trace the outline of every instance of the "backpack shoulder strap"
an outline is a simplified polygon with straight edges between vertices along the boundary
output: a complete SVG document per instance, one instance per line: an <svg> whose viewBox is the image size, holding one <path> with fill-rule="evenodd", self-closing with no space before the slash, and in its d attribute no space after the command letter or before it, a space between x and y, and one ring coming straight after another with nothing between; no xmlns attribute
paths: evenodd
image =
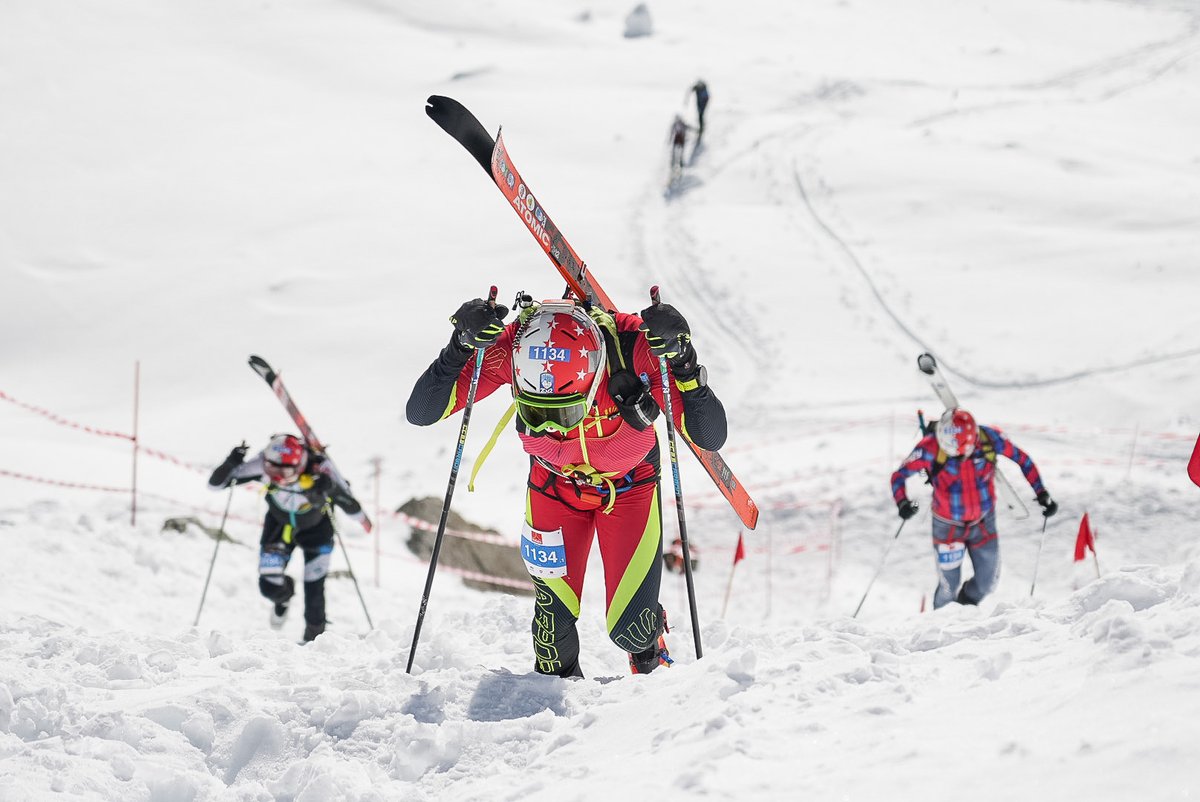
<svg viewBox="0 0 1200 802"><path fill-rule="evenodd" d="M997 458L995 446L990 437L987 435L985 430L981 427L978 431L978 446L983 450L986 461L995 463Z"/></svg>
<svg viewBox="0 0 1200 802"><path fill-rule="evenodd" d="M928 472L928 478L931 480L943 469L950 456L939 446L937 453Z"/></svg>
<svg viewBox="0 0 1200 802"><path fill-rule="evenodd" d="M634 338L622 338L617 328L615 319L612 315L597 307L593 307L589 313L600 329L604 338L609 376L618 370L632 369Z"/></svg>

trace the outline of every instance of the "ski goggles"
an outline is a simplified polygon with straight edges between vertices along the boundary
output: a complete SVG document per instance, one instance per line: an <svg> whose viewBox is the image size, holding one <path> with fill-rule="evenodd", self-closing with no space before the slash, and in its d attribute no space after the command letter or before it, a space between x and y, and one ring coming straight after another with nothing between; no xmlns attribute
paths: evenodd
<svg viewBox="0 0 1200 802"><path fill-rule="evenodd" d="M291 483L297 480L301 473L301 468L297 466L282 465L268 462L264 464L264 472L268 478L275 482L282 483Z"/></svg>
<svg viewBox="0 0 1200 802"><path fill-rule="evenodd" d="M539 433L549 430L567 433L581 424L591 404L590 398L578 393L563 396L539 397L519 393L514 399L517 411L521 421L529 431Z"/></svg>

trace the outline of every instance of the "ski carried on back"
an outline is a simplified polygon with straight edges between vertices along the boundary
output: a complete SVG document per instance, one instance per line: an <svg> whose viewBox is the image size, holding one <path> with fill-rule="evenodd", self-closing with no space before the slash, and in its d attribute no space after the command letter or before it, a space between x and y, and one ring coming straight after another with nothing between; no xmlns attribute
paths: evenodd
<svg viewBox="0 0 1200 802"><path fill-rule="evenodd" d="M447 97L434 95L427 100L426 114L466 149L492 179L554 264L572 292L580 299L585 299L611 312L617 311L610 298L591 278L584 263L540 205L511 162L500 134L494 139L471 112L459 102Z"/></svg>
<svg viewBox="0 0 1200 802"><path fill-rule="evenodd" d="M933 389L946 409L955 408L959 406L958 400L941 373L935 358L930 353L923 353L918 358L918 367L928 378Z"/></svg>
<svg viewBox="0 0 1200 802"><path fill-rule="evenodd" d="M555 266L566 283L569 292L610 312L618 311L616 306L588 271L586 264L564 237L513 165L500 134L493 138L472 113L457 101L447 97L434 95L427 100L426 114L465 148L491 178ZM755 529L758 517L758 507L718 452L700 449L684 436L684 441L703 466L746 527Z"/></svg>
<svg viewBox="0 0 1200 802"><path fill-rule="evenodd" d="M933 389L946 409L950 409L959 407L958 399L951 389L941 372L935 358L930 353L924 353L919 356L917 361L919 370L928 378ZM1022 520L1029 516L1029 510L1009 482L1007 478L1001 470L997 461L994 474L999 478L1002 489L1006 491L1008 508L1015 514L1018 506L1021 512L1017 517Z"/></svg>
<svg viewBox="0 0 1200 802"><path fill-rule="evenodd" d="M294 402L282 381L280 375L260 356L252 355L248 361L253 370L265 381L283 405L291 418L299 429L303 440L312 451L322 456L337 475L342 476L307 421ZM368 533L372 530L373 525L365 511L353 516Z"/></svg>

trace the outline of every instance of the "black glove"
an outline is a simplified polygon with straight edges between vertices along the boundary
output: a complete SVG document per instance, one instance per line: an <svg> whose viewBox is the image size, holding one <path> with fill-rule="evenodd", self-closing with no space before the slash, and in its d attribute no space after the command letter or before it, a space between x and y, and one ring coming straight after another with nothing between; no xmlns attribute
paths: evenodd
<svg viewBox="0 0 1200 802"><path fill-rule="evenodd" d="M338 490L335 490L330 496L333 503L335 504L347 514L352 516L357 515L362 512L361 504L352 496Z"/></svg>
<svg viewBox="0 0 1200 802"><path fill-rule="evenodd" d="M646 386L638 376L629 370L618 370L611 377L608 384L608 389L622 416L623 420L639 431L643 431L652 425L660 411L656 402Z"/></svg>
<svg viewBox="0 0 1200 802"><path fill-rule="evenodd" d="M901 518L907 520L917 514L919 508L918 505L906 498L898 502L898 513Z"/></svg>
<svg viewBox="0 0 1200 802"><path fill-rule="evenodd" d="M1044 490L1037 494L1036 500L1043 508L1043 516L1048 518L1054 515L1058 509L1057 503L1052 499L1047 491Z"/></svg>
<svg viewBox="0 0 1200 802"><path fill-rule="evenodd" d="M644 333L653 355L658 358L666 358L673 369L695 361L695 351L691 344L691 336L688 324L681 314L670 304L659 303L649 307L641 312L643 323L639 330Z"/></svg>
<svg viewBox="0 0 1200 802"><path fill-rule="evenodd" d="M492 305L482 299L476 298L463 304L449 319L455 326L457 344L464 349L486 348L494 344L504 329L503 319L508 313L508 307L501 305Z"/></svg>
<svg viewBox="0 0 1200 802"><path fill-rule="evenodd" d="M232 449L224 461L213 472L209 481L212 486L225 486L233 472L243 463L249 447L244 443Z"/></svg>

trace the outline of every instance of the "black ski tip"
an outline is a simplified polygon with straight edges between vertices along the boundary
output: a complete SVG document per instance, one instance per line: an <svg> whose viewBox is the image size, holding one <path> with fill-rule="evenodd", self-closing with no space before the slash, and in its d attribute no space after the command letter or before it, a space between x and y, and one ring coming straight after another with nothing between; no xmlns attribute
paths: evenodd
<svg viewBox="0 0 1200 802"><path fill-rule="evenodd" d="M252 354L249 358L248 363L252 368L257 373L269 383L274 381L275 372L266 360L259 356Z"/></svg>
<svg viewBox="0 0 1200 802"><path fill-rule="evenodd" d="M918 368L924 373L928 375L933 375L937 367L937 363L934 357L928 353L922 353L917 360Z"/></svg>
<svg viewBox="0 0 1200 802"><path fill-rule="evenodd" d="M427 100L425 111L428 116L467 150L489 176L491 175L491 158L496 142L474 115L461 103L449 97L432 94Z"/></svg>

